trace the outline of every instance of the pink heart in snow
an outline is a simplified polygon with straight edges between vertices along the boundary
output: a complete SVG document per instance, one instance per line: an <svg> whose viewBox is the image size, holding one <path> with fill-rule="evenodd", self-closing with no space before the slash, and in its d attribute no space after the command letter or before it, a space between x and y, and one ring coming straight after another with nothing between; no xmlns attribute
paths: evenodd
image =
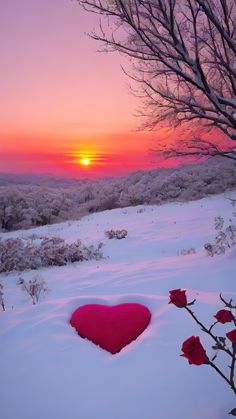
<svg viewBox="0 0 236 419"><path fill-rule="evenodd" d="M110 306L97 304L90 304L82 306L75 310L70 319L70 323L82 338L86 338L102 348L113 354L118 353L123 348L137 338L147 327L151 319L151 314L148 308L142 304L134 303L125 303L114 306Z"/></svg>

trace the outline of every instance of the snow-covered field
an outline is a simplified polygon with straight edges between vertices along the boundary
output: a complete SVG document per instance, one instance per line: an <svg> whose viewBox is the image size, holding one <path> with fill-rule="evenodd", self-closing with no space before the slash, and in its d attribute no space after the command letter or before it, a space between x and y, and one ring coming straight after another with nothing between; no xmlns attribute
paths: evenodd
<svg viewBox="0 0 236 419"><path fill-rule="evenodd" d="M231 248L225 255L207 257L203 244L215 240L214 217L220 215L230 219L233 209L223 194L193 202L182 204L177 203L160 206L143 206L117 209L87 216L81 220L37 228L31 230L5 233L3 237L26 237L32 234L57 235L71 242L81 239L84 245L104 242L104 259L59 267L43 268L39 272L51 291L41 299L36 307L32 305L29 297L16 285L18 274L0 275L0 280L4 285L5 312L0 312L0 372L1 376L0 415L2 419L197 419L223 419L236 404L233 393L220 377L208 366L190 366L185 358L180 357L182 342L192 335L200 335L204 347L210 348L210 341L199 329L185 311L168 304L168 291L177 288L187 289L190 297L198 298L194 310L206 324L211 324L213 316L222 305L219 300L220 291L227 298L236 296L236 250ZM145 304L152 312L151 324L140 337L116 355L112 355L78 336L69 323L70 316L74 309L86 303L118 304L124 302L139 302ZM128 229L128 236L122 240L110 240L104 236L104 229ZM181 255L181 251L193 247L197 252L190 255ZM21 273L25 280L33 278L35 271ZM229 329L222 325L215 328L221 333ZM224 353L218 359L224 365Z"/></svg>

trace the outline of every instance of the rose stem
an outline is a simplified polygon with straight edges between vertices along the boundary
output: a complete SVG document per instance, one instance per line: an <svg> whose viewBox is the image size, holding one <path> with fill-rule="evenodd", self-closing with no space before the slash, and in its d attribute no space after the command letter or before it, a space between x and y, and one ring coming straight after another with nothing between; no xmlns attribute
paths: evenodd
<svg viewBox="0 0 236 419"><path fill-rule="evenodd" d="M209 360L207 364L207 365L211 365L217 372L229 385L232 389L235 394L236 394L236 389L234 384L231 380L231 379L229 380L221 371L214 363ZM232 373L232 370L231 371Z"/></svg>
<svg viewBox="0 0 236 419"><path fill-rule="evenodd" d="M235 368L236 356L236 345L232 344L233 350L233 356L231 365L230 370L230 379L232 386L234 386L235 389L234 380L234 372Z"/></svg>
<svg viewBox="0 0 236 419"><path fill-rule="evenodd" d="M187 306L183 307L186 309L196 322L201 327L203 331L210 335L212 338L217 344L220 348L221 349L228 353L231 357L233 357L233 353L228 349L221 345L217 338L211 332L211 331L206 328L197 318L194 314L191 309L190 310Z"/></svg>

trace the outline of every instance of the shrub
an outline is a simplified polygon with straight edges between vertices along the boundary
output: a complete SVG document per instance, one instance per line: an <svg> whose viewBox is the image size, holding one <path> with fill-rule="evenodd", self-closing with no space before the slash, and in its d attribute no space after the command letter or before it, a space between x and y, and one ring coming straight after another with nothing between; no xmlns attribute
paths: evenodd
<svg viewBox="0 0 236 419"><path fill-rule="evenodd" d="M47 287L46 282L38 275L31 280L30 279L27 283L24 278L20 277L19 278L17 282L17 284L21 286L22 290L28 294L31 298L34 306L39 300L41 294L45 294L49 291Z"/></svg>
<svg viewBox="0 0 236 419"><path fill-rule="evenodd" d="M207 252L208 256L209 256L213 257L215 255L224 254L227 248L229 248L235 245L236 245L236 225L232 224L232 220L231 219L231 224L225 227L225 221L223 217L219 216L220 217L215 217L215 229L217 232L217 234L215 238L215 242L213 244L209 243L205 243L204 246Z"/></svg>
<svg viewBox="0 0 236 419"><path fill-rule="evenodd" d="M184 256L189 255L197 253L196 252L195 248L189 248L187 249L182 249L179 251L177 253L178 257L180 255Z"/></svg>
<svg viewBox="0 0 236 419"><path fill-rule="evenodd" d="M0 272L21 271L28 269L37 269L41 267L52 266L60 266L79 261L102 258L101 248L103 243L99 243L97 247L93 246L86 247L78 240L77 242L70 244L65 243L65 241L59 237L49 237L33 235L25 239L17 238L11 238L4 240L0 240Z"/></svg>
<svg viewBox="0 0 236 419"><path fill-rule="evenodd" d="M126 237L128 233L127 230L123 229L124 230L111 230L113 229L105 231L105 236L109 238L110 239L114 239L112 238L118 239L122 239Z"/></svg>

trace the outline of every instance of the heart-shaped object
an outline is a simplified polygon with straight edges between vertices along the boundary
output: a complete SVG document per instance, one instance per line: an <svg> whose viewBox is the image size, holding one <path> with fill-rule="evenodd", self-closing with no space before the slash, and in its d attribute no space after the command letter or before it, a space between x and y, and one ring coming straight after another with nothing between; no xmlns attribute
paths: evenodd
<svg viewBox="0 0 236 419"><path fill-rule="evenodd" d="M125 303L114 306L110 306L97 304L90 304L79 307L72 315L70 321L71 324L82 338L86 338L102 348L113 354L120 352L120 350L138 337L147 327L151 319L151 313L147 307L141 304L135 303Z"/></svg>

